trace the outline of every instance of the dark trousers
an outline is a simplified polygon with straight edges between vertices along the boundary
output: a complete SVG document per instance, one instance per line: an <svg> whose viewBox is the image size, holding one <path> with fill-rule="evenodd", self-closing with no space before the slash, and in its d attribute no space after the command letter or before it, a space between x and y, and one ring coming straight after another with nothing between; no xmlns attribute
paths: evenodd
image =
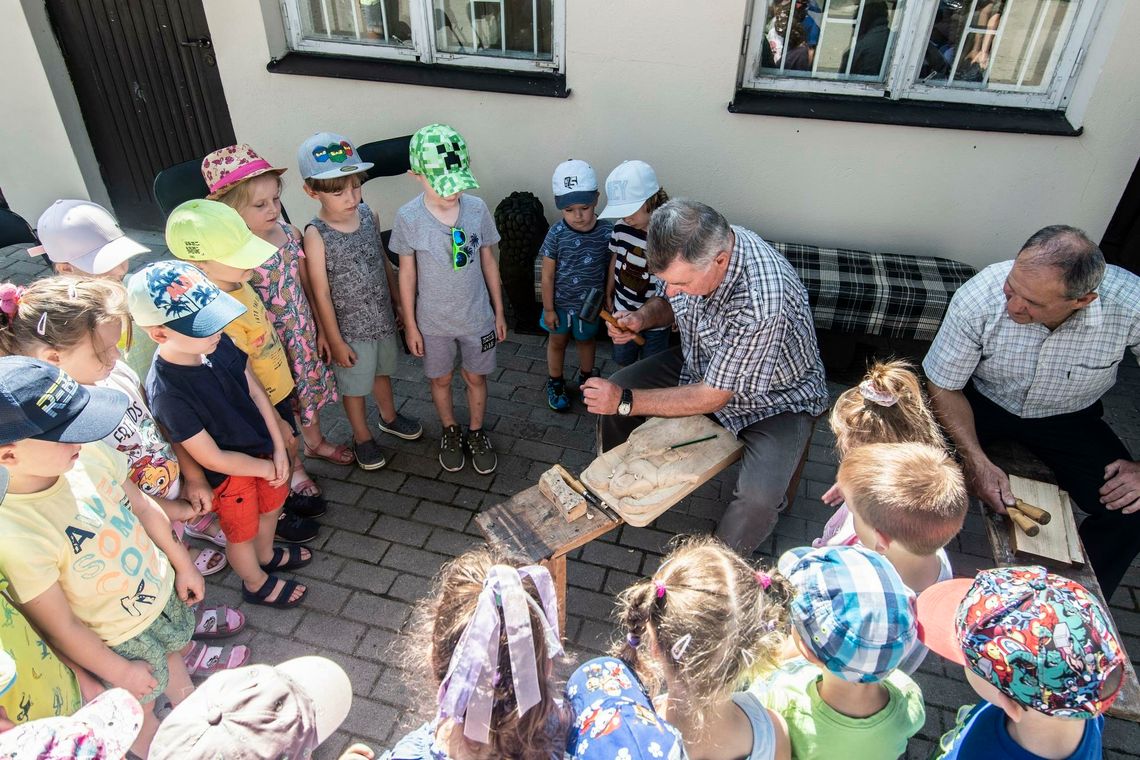
<svg viewBox="0 0 1140 760"><path fill-rule="evenodd" d="M1012 440L1027 448L1053 471L1060 486L1087 515L1079 530L1092 567L1106 599L1110 599L1133 560L1140 552L1140 512L1125 516L1118 510L1109 510L1100 501L1099 489L1104 485L1104 470L1108 464L1118 459L1132 460L1129 451L1103 419L1103 407L1100 401L1081 411L1043 418L1025 419L1008 412L982 395L970 383L964 392L973 410L978 438L982 445L995 440Z"/></svg>
<svg viewBox="0 0 1140 760"><path fill-rule="evenodd" d="M744 446L740 471L733 497L718 527L717 536L746 557L771 534L783 509L787 507L786 492L812 431L813 419L808 413L782 413L752 424L740 431L738 438ZM683 362L681 347L674 348L645 358L615 373L610 380L624 388L639 389L677 387ZM598 420L598 451L606 451L626 441L633 430L645 421L645 417L599 415Z"/></svg>

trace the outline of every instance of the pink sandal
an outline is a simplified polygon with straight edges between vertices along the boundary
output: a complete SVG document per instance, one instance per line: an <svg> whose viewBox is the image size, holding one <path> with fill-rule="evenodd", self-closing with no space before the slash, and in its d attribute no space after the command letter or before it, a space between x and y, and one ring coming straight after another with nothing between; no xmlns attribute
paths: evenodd
<svg viewBox="0 0 1140 760"><path fill-rule="evenodd" d="M351 449L344 444L333 444L326 439L322 439L321 443L315 448L311 448L306 444L304 444L304 455L309 458L321 459L337 465L347 465L353 463L354 457ZM331 453L321 453L322 449L327 450L331 448Z"/></svg>
<svg viewBox="0 0 1140 760"><path fill-rule="evenodd" d="M246 618L242 611L223 605L215 607L205 608L200 607L197 611L196 624L193 638L203 640L226 638L235 635L244 629L246 622Z"/></svg>
<svg viewBox="0 0 1140 760"><path fill-rule="evenodd" d="M191 522L185 523L184 530L185 535L202 540L211 542L224 549L228 544L224 533L217 522L217 516L213 512L202 516Z"/></svg>
<svg viewBox="0 0 1140 760"><path fill-rule="evenodd" d="M224 554L213 549L205 548L198 551L193 560L195 566L203 576L207 576L215 574L224 570L227 566L227 559ZM191 553L195 550L190 549Z"/></svg>
<svg viewBox="0 0 1140 760"><path fill-rule="evenodd" d="M207 676L222 671L242 667L250 658L250 649L244 645L228 646L212 646L199 642L195 642L189 653L184 656L184 661L190 676Z"/></svg>

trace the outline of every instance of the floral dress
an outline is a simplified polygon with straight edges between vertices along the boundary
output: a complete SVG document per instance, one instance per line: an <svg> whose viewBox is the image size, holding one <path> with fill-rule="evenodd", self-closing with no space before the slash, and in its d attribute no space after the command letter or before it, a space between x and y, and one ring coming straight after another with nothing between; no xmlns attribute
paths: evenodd
<svg viewBox="0 0 1140 760"><path fill-rule="evenodd" d="M337 400L335 379L331 370L320 358L317 349L317 326L300 281L300 261L304 254L301 244L289 225L282 224L287 240L263 266L256 269L250 282L265 303L269 318L275 328L286 351L296 386L295 405L303 426L312 424L316 412L324 406Z"/></svg>

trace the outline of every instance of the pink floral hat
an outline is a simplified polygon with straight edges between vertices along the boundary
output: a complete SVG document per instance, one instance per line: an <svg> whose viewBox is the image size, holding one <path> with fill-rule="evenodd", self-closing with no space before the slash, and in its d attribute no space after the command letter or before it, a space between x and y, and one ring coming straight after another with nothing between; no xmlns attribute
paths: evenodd
<svg viewBox="0 0 1140 760"><path fill-rule="evenodd" d="M204 158L201 167L201 172L210 192L206 199L216 200L234 187L239 182L270 172L280 175L288 169L274 167L266 160L259 155L247 144L237 144L213 151Z"/></svg>

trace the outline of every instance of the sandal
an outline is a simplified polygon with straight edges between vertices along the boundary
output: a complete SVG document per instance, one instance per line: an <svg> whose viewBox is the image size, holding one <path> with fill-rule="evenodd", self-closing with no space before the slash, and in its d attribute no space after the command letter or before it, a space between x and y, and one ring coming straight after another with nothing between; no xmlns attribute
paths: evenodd
<svg viewBox="0 0 1140 760"><path fill-rule="evenodd" d="M184 528L185 535L211 542L224 549L227 545L227 540L217 521L216 514L211 513L202 516L192 522L185 523Z"/></svg>
<svg viewBox="0 0 1140 760"><path fill-rule="evenodd" d="M354 459L352 449L344 444L333 444L326 439L322 440L314 450L304 443L304 455L309 458L321 459L337 465L351 465Z"/></svg>
<svg viewBox="0 0 1140 760"><path fill-rule="evenodd" d="M296 600L291 599L293 593L301 584L291 579L283 581L274 575L270 574L264 584L255 591L251 591L242 584L242 592L243 600L250 603L281 609L288 609L298 606L304 599L308 591L307 586ZM272 595L279 582L282 583L282 588L273 601L268 601L268 597Z"/></svg>
<svg viewBox="0 0 1140 760"><path fill-rule="evenodd" d="M250 650L246 645L223 646L212 646L199 642L195 642L190 652L183 656L189 676L206 676L223 671L242 667L250 660Z"/></svg>
<svg viewBox="0 0 1140 760"><path fill-rule="evenodd" d="M313 554L310 550L308 558L302 558L302 547L293 545L286 547L274 547L272 559L268 563L261 565L262 570L270 573L276 571L297 569L306 566L312 562Z"/></svg>
<svg viewBox="0 0 1140 760"><path fill-rule="evenodd" d="M213 549L206 548L198 550L191 550L193 562L195 566L203 577L215 574L225 569L227 565L227 560L224 554Z"/></svg>
<svg viewBox="0 0 1140 760"><path fill-rule="evenodd" d="M300 480L292 482L290 488L292 493L302 496L314 498L320 497L322 494L321 490L311 478L306 476Z"/></svg>
<svg viewBox="0 0 1140 760"><path fill-rule="evenodd" d="M201 608L197 611L196 622L193 638L202 640L226 638L235 635L244 629L246 624L246 619L243 613L239 610L224 605L210 608Z"/></svg>

